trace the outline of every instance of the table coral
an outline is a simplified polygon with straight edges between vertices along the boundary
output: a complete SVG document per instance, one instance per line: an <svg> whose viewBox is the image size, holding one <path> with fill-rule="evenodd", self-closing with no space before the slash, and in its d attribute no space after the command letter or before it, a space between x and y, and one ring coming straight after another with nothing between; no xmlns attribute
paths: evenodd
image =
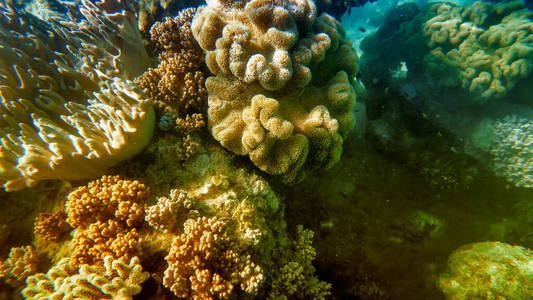
<svg viewBox="0 0 533 300"><path fill-rule="evenodd" d="M424 24L423 29L430 52L425 58L428 71L443 78L439 80L441 84L458 85L480 99L481 104L490 99L503 97L521 81L529 77L533 64L533 51L532 42L533 30L532 13L525 8L522 1L512 1L504 3L477 2L463 7L448 3L434 4L428 10L428 19Z"/></svg>
<svg viewBox="0 0 533 300"><path fill-rule="evenodd" d="M45 274L40 273L29 277L26 283L26 287L22 291L22 295L27 298L36 299L130 299L141 291L141 284L150 277L149 273L143 271L138 258L134 257L127 263L120 260L115 260L107 255L103 260L103 266L97 265L81 265L78 270L71 268L68 259L64 259L54 266Z"/></svg>
<svg viewBox="0 0 533 300"><path fill-rule="evenodd" d="M113 0L106 0L95 4L83 0L79 7L69 8L74 11L69 21L40 20L24 12L0 4L0 98L2 102L0 128L1 137L0 156L0 182L7 191L18 190L44 179L77 179L100 175L107 168L136 154L146 146L152 135L155 123L153 109L146 100L143 92L129 80L147 66L148 59L136 29L134 14L127 1L119 3Z"/></svg>
<svg viewBox="0 0 533 300"><path fill-rule="evenodd" d="M8 283L12 285L19 285L24 282L27 277L37 272L37 265L39 261L38 256L35 252L35 249L30 245L21 247L15 247L11 248L8 258L4 262L0 263L0 278L4 280Z"/></svg>
<svg viewBox="0 0 533 300"><path fill-rule="evenodd" d="M67 216L65 212L61 211L57 211L52 214L48 213L42 213L35 219L34 226L34 234L44 241L51 241L55 242L59 240L62 235L72 229L66 221Z"/></svg>
<svg viewBox="0 0 533 300"><path fill-rule="evenodd" d="M247 293L253 295L259 287L263 278L260 267L254 264L246 253L241 253L235 241L232 240L227 232L226 224L216 218L209 218L203 217L196 219L188 219L184 224L184 233L174 239L172 246L166 258L168 264L163 283L179 297L198 299L226 299L238 288Z"/></svg>
<svg viewBox="0 0 533 300"><path fill-rule="evenodd" d="M531 267L533 263L533 253L528 249L518 246L514 246L498 242L483 242L464 246L453 252L448 261L449 271L440 275L438 283L439 287L449 299L529 299L533 294L533 288L531 284Z"/></svg>
<svg viewBox="0 0 533 300"><path fill-rule="evenodd" d="M205 60L210 70L215 76L209 77L206 82L208 94L208 122L212 135L226 148L240 155L249 155L254 164L269 174L281 175L282 181L293 182L303 174L304 164L310 167L330 167L339 160L342 149L342 142L354 125L353 107L355 103L355 91L352 85L354 76L357 71L357 56L340 25L334 18L326 14L316 18L316 9L312 1L274 1L252 0L243 7L226 7L216 1L211 1L207 7L199 8L192 22L192 31L199 44L206 52Z"/></svg>

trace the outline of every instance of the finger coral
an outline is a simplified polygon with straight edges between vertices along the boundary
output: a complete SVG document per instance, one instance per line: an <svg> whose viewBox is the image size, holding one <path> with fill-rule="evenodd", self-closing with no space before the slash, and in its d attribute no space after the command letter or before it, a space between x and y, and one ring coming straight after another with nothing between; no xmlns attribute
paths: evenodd
<svg viewBox="0 0 533 300"><path fill-rule="evenodd" d="M168 265L163 282L177 297L199 299L227 299L237 289L253 295L259 287L263 278L260 267L254 264L249 256L239 250L236 242L232 240L227 232L226 224L216 218L209 218L204 217L196 219L188 219L184 224L184 233L175 238L169 253L166 257Z"/></svg>
<svg viewBox="0 0 533 300"><path fill-rule="evenodd" d="M484 242L464 246L453 252L448 261L449 270L439 276L438 285L448 299L528 299L533 293L533 288L531 284L531 266L533 262L533 255L531 250L518 246L514 246L498 242Z"/></svg>
<svg viewBox="0 0 533 300"><path fill-rule="evenodd" d="M102 178L91 182L87 185L79 187L68 195L66 204L67 222L77 230L73 238L73 246L72 263L77 266L85 263L92 264L105 256L109 255L115 258L125 257L130 258L140 254L142 240L135 228L139 226L144 220L144 207L142 203L147 200L150 191L145 185L135 181L123 180L116 176L103 176Z"/></svg>
<svg viewBox="0 0 533 300"><path fill-rule="evenodd" d="M67 216L65 212L61 211L57 211L53 214L47 213L42 213L35 219L34 226L34 234L45 241L58 241L62 235L72 229L66 221Z"/></svg>
<svg viewBox="0 0 533 300"><path fill-rule="evenodd" d="M8 283L12 285L17 285L23 283L25 279L29 276L37 272L38 257L33 246L27 246L19 247L15 247L11 248L8 258L4 262L0 263L0 279L4 280Z"/></svg>
<svg viewBox="0 0 533 300"><path fill-rule="evenodd" d="M429 8L428 13L430 17L423 26L423 30L430 52L425 58L428 70L434 74L440 74L442 84L457 85L480 98L482 103L490 99L499 98L505 95L516 86L519 82L528 78L533 67L533 49L532 44L533 30L532 13L525 8L522 1L513 1L504 3L477 2L463 7L448 3L435 4Z"/></svg>
<svg viewBox="0 0 533 300"><path fill-rule="evenodd" d="M130 299L141 291L141 284L150 277L149 273L143 271L138 258L134 257L127 263L120 260L115 260L107 255L103 260L103 266L97 265L81 265L78 270L71 268L68 259L64 259L54 266L45 274L39 273L28 278L26 286L22 291L22 295L26 298L31 299Z"/></svg>
<svg viewBox="0 0 533 300"><path fill-rule="evenodd" d="M7 191L18 190L44 179L76 179L98 176L107 168L136 154L146 146L152 135L155 123L154 113L143 92L129 80L147 66L147 57L136 30L134 13L125 1L106 0L94 4L86 0L73 9L72 19L81 14L82 20L71 20L62 22L51 20L46 22L0 3L0 101L0 131L1 135L0 152L0 182Z"/></svg>
<svg viewBox="0 0 533 300"><path fill-rule="evenodd" d="M188 196L186 192L178 190L172 190L170 193L170 197L160 197L156 204L147 208L145 219L152 227L162 230L166 233L169 232L176 232L177 228L183 224L185 220L200 213L194 209L195 201Z"/></svg>
<svg viewBox="0 0 533 300"><path fill-rule="evenodd" d="M342 142L354 125L353 107L355 103L355 91L352 85L353 77L357 71L357 56L340 25L334 18L326 14L316 18L316 9L312 1L274 1L252 0L242 7L227 7L216 1L210 1L208 6L198 9L191 26L195 38L206 53L205 59L210 71L216 75L206 80L208 95L208 122L212 135L226 148L240 155L248 155L255 165L269 174L281 175L283 181L292 182L302 174L304 164L313 167L331 167L339 160L342 149Z"/></svg>

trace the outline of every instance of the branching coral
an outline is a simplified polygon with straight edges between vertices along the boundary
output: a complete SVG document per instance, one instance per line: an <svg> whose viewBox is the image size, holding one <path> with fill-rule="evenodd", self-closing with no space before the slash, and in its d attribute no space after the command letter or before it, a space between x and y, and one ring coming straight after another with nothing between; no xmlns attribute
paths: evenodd
<svg viewBox="0 0 533 300"><path fill-rule="evenodd" d="M194 209L195 201L188 196L186 192L179 190L172 190L170 193L170 197L160 197L156 204L147 208L145 219L152 227L162 230L165 232L176 232L178 228L183 224L185 220L199 215L198 211Z"/></svg>
<svg viewBox="0 0 533 300"><path fill-rule="evenodd" d="M67 214L67 222L78 229L73 238L73 246L72 263L77 266L84 264L92 264L105 256L111 255L114 259L122 257L129 258L139 255L142 249L140 245L142 241L135 228L139 226L144 218L144 209L142 202L146 201L149 195L149 189L137 181L122 180L117 176L103 176L102 178L91 182L86 186L81 186L69 194L65 205Z"/></svg>
<svg viewBox="0 0 533 300"><path fill-rule="evenodd" d="M97 265L82 265L78 270L71 268L68 259L63 259L45 274L40 273L29 277L26 283L27 285L22 291L24 297L31 299L130 299L141 291L141 284L150 277L149 273L143 271L138 258L134 257L127 264L120 260L113 260L112 257L108 256L103 259L103 266Z"/></svg>
<svg viewBox="0 0 533 300"><path fill-rule="evenodd" d="M439 287L449 299L529 299L533 293L533 286L531 286L531 266L533 262L533 253L528 249L497 242L484 242L464 246L453 252L448 261L449 271L439 276Z"/></svg>
<svg viewBox="0 0 533 300"><path fill-rule="evenodd" d="M51 21L47 23L25 13L0 5L0 98L2 102L0 128L1 139L0 152L0 182L7 191L18 190L44 179L77 179L100 175L105 169L136 154L147 145L153 132L155 121L153 110L140 89L128 81L146 67L147 58L135 28L133 11L120 5L130 3L107 0L96 5L84 0L79 8L83 18L80 22L73 20L63 22Z"/></svg>
<svg viewBox="0 0 533 300"><path fill-rule="evenodd" d="M46 241L58 241L62 235L72 229L66 221L67 216L65 212L61 211L57 211L53 214L47 213L42 213L35 219L34 226L34 234L40 238Z"/></svg>
<svg viewBox="0 0 533 300"><path fill-rule="evenodd" d="M494 138L491 146L490 153L493 157L493 166L496 173L519 187L533 187L533 121L513 115L511 115L501 120L497 121L494 127L493 134Z"/></svg>
<svg viewBox="0 0 533 300"><path fill-rule="evenodd" d="M25 246L23 247L15 247L11 248L8 258L0 264L0 278L2 278L8 283L12 285L19 285L24 282L27 277L37 272L37 265L39 261L38 257L33 246Z"/></svg>
<svg viewBox="0 0 533 300"><path fill-rule="evenodd" d="M285 182L292 182L300 175L303 165L329 167L339 160L342 149L342 141L354 125L353 108L355 101L355 92L351 81L357 70L357 56L344 36L344 32L338 22L326 14L315 19L316 10L312 1L276 1L252 0L243 7L227 7L216 1L211 1L208 6L199 9L192 22L192 32L202 48L206 51L206 62L211 72L215 74L206 81L208 93L208 124L214 137L225 147L239 155L249 155L254 164L267 173L280 175Z"/></svg>
<svg viewBox="0 0 533 300"><path fill-rule="evenodd" d="M198 45L191 32L191 20L196 12L196 8L183 9L174 19L167 18L163 21L155 23L150 30L151 39L158 56L159 65L155 68L151 68L137 79L137 83L148 91L151 100L155 103L159 113L169 113L179 120L193 114L201 117L204 111L207 97L205 86L206 71L203 62L203 52Z"/></svg>
<svg viewBox="0 0 533 300"><path fill-rule="evenodd" d="M169 265L165 273L163 283L179 297L198 299L226 299L238 288L247 293L252 294L256 292L262 282L263 276L261 272L261 268L252 262L250 256L240 251L235 241L230 238L225 223L215 218L202 217L197 219L188 219L184 224L184 233L176 237L166 258Z"/></svg>
<svg viewBox="0 0 533 300"><path fill-rule="evenodd" d="M426 59L428 70L436 74L443 74L442 69L447 70L449 74L440 80L443 84L453 85L457 84L474 95L481 97L481 103L489 99L503 97L522 80L528 78L533 67L533 51L532 42L533 30L532 13L525 8L522 0L496 4L479 2L463 7L448 3L434 4L428 9L428 15L433 17L426 21L423 28L427 43L431 50Z"/></svg>

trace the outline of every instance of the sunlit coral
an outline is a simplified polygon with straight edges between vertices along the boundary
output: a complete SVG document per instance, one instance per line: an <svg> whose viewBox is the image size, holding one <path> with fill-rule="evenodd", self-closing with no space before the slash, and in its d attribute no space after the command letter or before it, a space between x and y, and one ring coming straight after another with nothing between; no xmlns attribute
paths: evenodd
<svg viewBox="0 0 533 300"><path fill-rule="evenodd" d="M174 239L172 246L166 258L169 265L165 273L163 283L179 297L199 299L226 299L238 288L250 294L256 292L263 278L260 267L251 262L250 256L240 252L238 247L228 234L225 223L215 218L202 217L197 219L188 219L184 225L184 233Z"/></svg>
<svg viewBox="0 0 533 300"><path fill-rule="evenodd" d="M149 273L143 271L138 258L134 257L127 263L120 260L114 260L109 255L103 259L103 266L97 265L82 265L78 270L71 268L68 259L64 259L54 266L45 274L40 273L29 277L26 283L26 287L21 291L25 298L33 299L130 299L141 291L141 284L150 277Z"/></svg>
<svg viewBox="0 0 533 300"><path fill-rule="evenodd" d="M148 59L141 42L128 1L117 3L113 0L107 0L95 4L83 0L79 8L81 13L71 15L82 18L65 21L50 20L46 23L25 13L0 5L0 98L2 102L0 128L1 139L0 154L0 182L7 191L18 190L44 179L78 179L101 175L105 169L136 154L146 146L152 135L155 123L154 113L143 92L129 80L147 67Z"/></svg>
<svg viewBox="0 0 533 300"><path fill-rule="evenodd" d="M198 215L198 211L194 209L195 201L188 196L186 192L179 190L172 190L169 197L160 197L156 204L147 208L145 219L152 227L162 230L165 232L175 232L183 224L185 220Z"/></svg>

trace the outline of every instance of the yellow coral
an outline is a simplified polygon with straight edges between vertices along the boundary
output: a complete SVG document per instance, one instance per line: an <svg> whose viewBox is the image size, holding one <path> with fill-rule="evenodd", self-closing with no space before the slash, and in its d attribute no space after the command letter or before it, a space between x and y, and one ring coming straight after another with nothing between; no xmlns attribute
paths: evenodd
<svg viewBox="0 0 533 300"><path fill-rule="evenodd" d="M61 236L72 229L66 221L67 216L65 212L61 211L57 211L52 214L46 213L42 213L35 219L34 226L34 234L40 238L46 241L58 241Z"/></svg>
<svg viewBox="0 0 533 300"><path fill-rule="evenodd" d="M26 283L27 285L22 291L24 297L32 299L86 299L90 300L109 299L130 299L141 291L141 284L150 277L149 273L143 271L138 258L134 257L127 264L120 260L114 260L109 255L103 259L103 266L97 265L83 265L77 270L71 268L68 259L63 259L45 274L40 273L29 277Z"/></svg>
<svg viewBox="0 0 533 300"><path fill-rule="evenodd" d="M0 33L0 99L2 103L0 107L0 182L7 191L18 190L44 179L77 179L100 175L107 168L137 153L149 143L155 124L154 113L143 92L129 80L147 66L148 58L134 28L128 26L131 13L127 8L122 9L122 14L113 16L104 9L84 0L83 17L91 21L45 24L37 19L28 20L1 4ZM105 7L114 6L111 0L99 4ZM98 26L104 21L107 26ZM119 46L110 42L116 40ZM101 27L107 30L94 30Z"/></svg>
<svg viewBox="0 0 533 300"><path fill-rule="evenodd" d="M2 278L8 283L12 285L18 285L24 282L27 277L37 272L38 257L32 245L28 245L21 247L15 247L11 248L8 258L0 264L0 278Z"/></svg>

